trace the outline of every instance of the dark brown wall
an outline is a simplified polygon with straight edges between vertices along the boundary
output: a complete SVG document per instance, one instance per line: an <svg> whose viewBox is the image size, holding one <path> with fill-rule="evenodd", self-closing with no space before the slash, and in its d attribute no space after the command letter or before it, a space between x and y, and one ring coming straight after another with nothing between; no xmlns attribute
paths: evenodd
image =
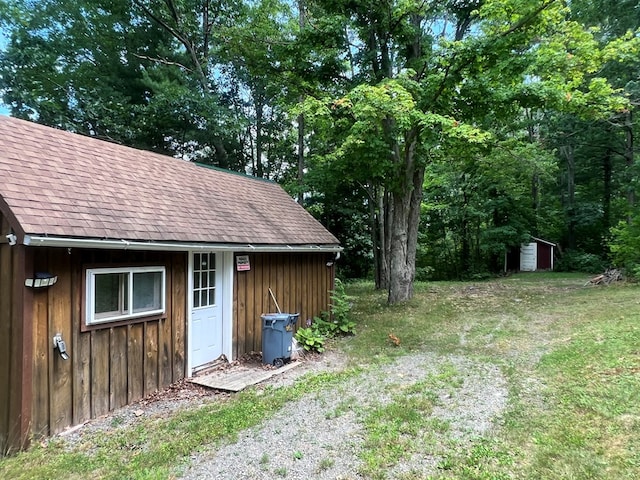
<svg viewBox="0 0 640 480"><path fill-rule="evenodd" d="M12 265L11 250L4 237L9 231L8 225L0 212L0 339L0 449L3 453L9 446L9 433L10 429L9 422L9 394L15 381L11 374L12 370L10 350L14 318L12 309L13 299L13 291L11 281L13 269Z"/></svg>
<svg viewBox="0 0 640 480"><path fill-rule="evenodd" d="M184 377L186 373L187 331L186 291L187 283L187 255L183 253L141 252L10 246L0 239L0 446L19 448L32 433L35 437L51 435L139 399ZM234 274L233 337L233 358L261 349L261 314L277 311L269 293L271 288L283 312L300 313L300 325L329 308L334 279L333 254L255 254L249 253L251 270ZM165 265L167 274L167 318L87 330L83 329L84 268L136 264ZM47 272L58 276L57 284L36 290L24 287L24 277L33 277L35 272ZM63 360L53 349L52 337L60 332L67 344L70 360ZM0 218L4 232L8 223Z"/></svg>
<svg viewBox="0 0 640 480"><path fill-rule="evenodd" d="M33 291L33 394L31 431L36 437L53 434L136 400L185 377L186 311L186 253L137 252L56 248L33 248L28 251L33 257L33 272L46 272L59 276L56 285L39 289L26 289ZM140 264L166 266L167 294L167 318L144 321L117 326L106 325L89 331L82 331L84 295L84 268L89 267ZM61 332L71 358L64 361L53 348L52 337Z"/></svg>
<svg viewBox="0 0 640 480"><path fill-rule="evenodd" d="M30 421L31 367L29 356L31 349L31 323L22 321L24 313L29 315L31 310L31 292L26 292L23 287L24 278L22 274L30 261L24 246L18 245L10 246L6 238L11 229L6 217L0 213L0 419L0 455L16 450L27 444Z"/></svg>
<svg viewBox="0 0 640 480"><path fill-rule="evenodd" d="M552 251L552 246L549 245L542 242L537 242L537 270L550 270L552 265L551 259Z"/></svg>
<svg viewBox="0 0 640 480"><path fill-rule="evenodd" d="M333 260L336 255L323 253L285 253L279 254L269 253L249 254L251 270L235 272L234 279L234 318L233 353L235 358L249 352L261 350L261 314L277 312L276 307L268 292L270 287L283 313L300 313L299 326L304 326L307 319L320 315L322 311L328 311L330 304L330 292L333 288L334 272Z"/></svg>

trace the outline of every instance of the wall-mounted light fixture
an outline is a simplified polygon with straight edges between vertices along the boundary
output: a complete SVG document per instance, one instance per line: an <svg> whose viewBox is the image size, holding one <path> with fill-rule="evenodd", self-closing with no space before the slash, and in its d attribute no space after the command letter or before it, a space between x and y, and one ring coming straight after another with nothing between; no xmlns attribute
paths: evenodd
<svg viewBox="0 0 640 480"><path fill-rule="evenodd" d="M14 233L10 233L6 235L6 237L10 246L12 246L16 245L17 241L17 237L16 236Z"/></svg>
<svg viewBox="0 0 640 480"><path fill-rule="evenodd" d="M38 272L35 274L35 278L29 278L25 279L25 286L29 287L34 288L48 287L54 285L57 281L58 277L52 274L44 272Z"/></svg>

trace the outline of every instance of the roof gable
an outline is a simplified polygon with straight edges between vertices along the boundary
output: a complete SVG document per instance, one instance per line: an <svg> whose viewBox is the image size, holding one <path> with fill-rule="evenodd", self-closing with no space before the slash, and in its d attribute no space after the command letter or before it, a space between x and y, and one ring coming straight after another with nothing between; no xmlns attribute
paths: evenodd
<svg viewBox="0 0 640 480"><path fill-rule="evenodd" d="M187 161L119 145L13 118L0 116L0 207L10 210L6 214L16 219L23 234L103 239L120 239L138 241L187 242L277 245L336 245L338 240L275 183L215 169L205 168Z"/></svg>

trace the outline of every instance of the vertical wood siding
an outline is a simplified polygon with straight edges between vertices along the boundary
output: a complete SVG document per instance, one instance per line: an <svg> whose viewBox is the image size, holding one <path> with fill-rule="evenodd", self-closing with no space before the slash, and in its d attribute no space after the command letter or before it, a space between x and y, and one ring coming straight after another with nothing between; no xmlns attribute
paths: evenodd
<svg viewBox="0 0 640 480"><path fill-rule="evenodd" d="M50 435L135 401L184 377L185 371L184 355L186 323L186 254L153 252L92 251L77 249L34 248L30 250L33 256L33 271L44 271L59 276L55 286L41 289L25 289L33 292L33 375L32 380L33 392L31 433L36 437ZM141 322L82 331L84 293L84 266L111 265L164 265L166 269L167 287L167 318ZM64 361L53 349L52 337L61 332L71 358Z"/></svg>
<svg viewBox="0 0 640 480"><path fill-rule="evenodd" d="M187 323L187 256L183 253L137 252L56 248L30 248L0 244L0 447L21 447L20 442L31 434L35 437L51 435L139 399L184 377L186 373ZM275 312L276 308L269 294L271 288L283 312L300 313L300 325L329 309L335 267L326 265L334 256L326 253L294 254L249 253L251 271L234 273L233 312L233 358L261 349L261 314ZM84 267L141 264L165 265L167 278L167 318L83 331ZM49 288L33 289L24 287L24 278L33 276L34 272L48 272L58 276L58 282ZM53 349L52 337L58 332L66 342L71 359L64 361ZM7 220L0 218L3 232L8 228Z"/></svg>
<svg viewBox="0 0 640 480"><path fill-rule="evenodd" d="M11 230L8 219L0 213L0 422L0 456L5 453L19 449L28 443L28 431L31 420L30 401L32 390L31 383L32 367L29 353L32 349L31 340L31 323L23 322L23 315L30 315L32 292L25 292L23 286L25 269L31 264L24 246L18 245L10 246L5 237Z"/></svg>
<svg viewBox="0 0 640 480"><path fill-rule="evenodd" d="M0 212L0 257L0 454L9 448L9 393L12 387L12 381L10 357L10 340L12 336L12 325L13 321L11 305L12 301L12 290L11 286L12 268L10 246L1 240L9 231L8 224Z"/></svg>
<svg viewBox="0 0 640 480"><path fill-rule="evenodd" d="M262 350L261 314L277 312L276 307L269 293L269 287L273 291L282 312L293 313L300 313L299 326L304 326L307 320L320 315L322 311L328 311L330 307L330 293L334 285L334 265L327 266L327 262L332 262L334 255L323 253L276 254L272 253L249 254L251 270L234 273L234 309L233 354L235 358L250 352Z"/></svg>
<svg viewBox="0 0 640 480"><path fill-rule="evenodd" d="M10 448L15 441L14 435L9 433L16 427L12 424L10 412L10 393L13 388L19 387L19 383L12 368L11 357L11 341L14 330L15 315L12 308L14 294L12 286L13 268L11 247L3 240L10 230L8 223L4 217L0 213L0 260L0 445L1 453Z"/></svg>

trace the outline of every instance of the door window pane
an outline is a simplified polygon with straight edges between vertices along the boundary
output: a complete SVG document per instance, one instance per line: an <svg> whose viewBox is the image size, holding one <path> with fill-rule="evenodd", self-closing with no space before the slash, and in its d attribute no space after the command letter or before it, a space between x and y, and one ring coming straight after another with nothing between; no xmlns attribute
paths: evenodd
<svg viewBox="0 0 640 480"><path fill-rule="evenodd" d="M196 308L200 307L200 291L198 290L194 290L193 294L193 298L194 308Z"/></svg>
<svg viewBox="0 0 640 480"><path fill-rule="evenodd" d="M206 289L201 291L201 301L200 305L203 306L207 306L209 305L207 292L209 291L207 290Z"/></svg>
<svg viewBox="0 0 640 480"><path fill-rule="evenodd" d="M216 253L194 253L193 272L193 308L210 306L215 304L216 270Z"/></svg>

